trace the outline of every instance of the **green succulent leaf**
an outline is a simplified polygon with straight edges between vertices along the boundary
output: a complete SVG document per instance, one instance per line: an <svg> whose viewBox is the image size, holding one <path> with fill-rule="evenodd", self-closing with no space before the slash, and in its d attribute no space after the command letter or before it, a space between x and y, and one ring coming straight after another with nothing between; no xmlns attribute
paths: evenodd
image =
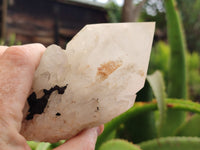
<svg viewBox="0 0 200 150"><path fill-rule="evenodd" d="M50 150L51 144L50 143L42 142L38 144L35 150Z"/></svg>
<svg viewBox="0 0 200 150"><path fill-rule="evenodd" d="M176 0L164 0L165 7L166 11L167 27L167 32L168 40L170 47L171 50L170 55L168 79L168 96L169 98L173 98L186 99L187 97L186 75L186 63L185 59L186 45L183 28L181 18L176 4ZM162 130L162 136L167 136L174 135L175 130L184 122L185 118L185 113L180 111L176 111L168 110L167 113L166 119L166 123L163 129Z"/></svg>
<svg viewBox="0 0 200 150"><path fill-rule="evenodd" d="M176 0L164 0L165 7L166 11L167 27L167 34L169 43L171 50L170 54L169 71L169 83L168 96L171 98L181 98L185 99L187 94L186 85L186 63L185 59L186 45L184 34L184 31L179 11L177 5Z"/></svg>
<svg viewBox="0 0 200 150"><path fill-rule="evenodd" d="M196 136L200 137L200 127L199 129L200 121L200 115L198 114L196 114L194 115L183 124L178 129L176 132L176 135L179 136Z"/></svg>
<svg viewBox="0 0 200 150"><path fill-rule="evenodd" d="M35 150L37 147L39 143L40 142L28 141L27 142L27 143L31 149L31 150Z"/></svg>
<svg viewBox="0 0 200 150"><path fill-rule="evenodd" d="M166 112L165 97L166 97L165 89L165 85L163 77L161 72L159 71L157 71L152 74L153 75L148 75L147 78L148 82L149 82L154 94L157 101L159 113L160 113L159 122L159 129L158 134L160 134L161 129L164 124L165 120Z"/></svg>
<svg viewBox="0 0 200 150"><path fill-rule="evenodd" d="M165 138L160 138L144 142L143 142L140 144L139 144L142 150L199 150L200 144L200 138L198 137L163 137Z"/></svg>
<svg viewBox="0 0 200 150"><path fill-rule="evenodd" d="M141 150L139 146L133 144L127 141L118 139L114 139L116 140L111 140L107 142L106 142L103 144L102 145L99 149L100 150Z"/></svg>

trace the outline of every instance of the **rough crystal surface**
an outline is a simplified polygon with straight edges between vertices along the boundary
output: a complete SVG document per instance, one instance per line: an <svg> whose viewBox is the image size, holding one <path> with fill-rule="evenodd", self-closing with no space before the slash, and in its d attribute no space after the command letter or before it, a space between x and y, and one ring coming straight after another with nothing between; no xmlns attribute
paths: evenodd
<svg viewBox="0 0 200 150"><path fill-rule="evenodd" d="M105 24L87 25L68 43L65 51L56 45L52 45L47 48L36 71L32 88L38 100L50 89L56 86L61 87L67 86L63 94L58 93L58 90L53 91L48 99L48 102L41 114L35 114L32 119L27 120L26 117L29 113L29 106L27 103L24 110L24 117L21 130L22 135L28 140L55 142L62 139L70 138L75 135L83 129L99 125L108 122L113 118L124 112L133 106L136 94L143 86L146 76L150 54L154 31L155 23L119 23L115 24Z"/></svg>

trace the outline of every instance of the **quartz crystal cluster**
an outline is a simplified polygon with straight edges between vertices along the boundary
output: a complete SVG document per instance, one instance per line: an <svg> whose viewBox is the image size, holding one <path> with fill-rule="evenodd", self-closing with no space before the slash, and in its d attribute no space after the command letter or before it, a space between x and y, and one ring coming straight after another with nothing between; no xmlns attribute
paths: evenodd
<svg viewBox="0 0 200 150"><path fill-rule="evenodd" d="M24 117L21 129L21 134L28 140L55 142L62 139L71 138L83 129L93 127L107 122L124 112L133 106L136 94L143 86L146 76L152 43L155 24L150 22L148 23L128 23L102 24L86 25L67 45L66 50L62 50L59 46L53 45L48 47L42 57L39 65L35 73L34 79L31 92L24 110Z"/></svg>

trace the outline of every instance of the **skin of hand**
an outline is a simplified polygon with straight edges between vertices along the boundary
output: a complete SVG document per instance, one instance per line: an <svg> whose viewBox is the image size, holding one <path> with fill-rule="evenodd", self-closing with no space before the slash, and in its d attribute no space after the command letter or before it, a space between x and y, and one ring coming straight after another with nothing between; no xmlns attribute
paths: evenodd
<svg viewBox="0 0 200 150"><path fill-rule="evenodd" d="M0 146L2 150L30 150L30 149L26 142L26 139L21 135L19 133L23 116L22 112L27 98L29 94L31 87L34 73L40 61L42 55L46 48L41 44L30 44L26 45L8 47L4 46L0 46ZM76 136L54 150L94 150L97 136L103 132L103 125L85 130L80 133Z"/></svg>

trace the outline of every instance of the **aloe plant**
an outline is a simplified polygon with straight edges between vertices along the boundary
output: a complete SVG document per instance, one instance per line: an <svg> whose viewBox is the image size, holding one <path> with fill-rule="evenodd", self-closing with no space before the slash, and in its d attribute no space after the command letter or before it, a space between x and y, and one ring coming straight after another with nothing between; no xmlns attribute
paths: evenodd
<svg viewBox="0 0 200 150"><path fill-rule="evenodd" d="M144 150L199 150L200 144L200 138L194 137L166 137L164 138L155 139L153 140L144 142L140 144L141 149Z"/></svg>
<svg viewBox="0 0 200 150"><path fill-rule="evenodd" d="M179 12L176 5L176 1L174 0L165 0L166 15L167 23L167 32L168 40L171 50L170 56L169 73L169 83L168 96L171 98L181 98L186 99L187 95L186 82L186 62L185 60L186 46L182 24Z"/></svg>
<svg viewBox="0 0 200 150"><path fill-rule="evenodd" d="M179 12L177 8L175 0L165 0L166 15L167 21L167 29L168 41L170 45L171 51L170 55L169 74L168 93L168 97L173 98L177 98L186 99L187 95L186 82L186 70L185 57L186 47L183 29L181 21ZM177 112L169 110L167 113L165 128L162 133L163 136L166 136L173 135L175 131L183 122L185 118L185 116L184 112Z"/></svg>
<svg viewBox="0 0 200 150"><path fill-rule="evenodd" d="M159 137L162 131L163 127L163 126L165 123L166 112L165 97L166 99L165 85L163 77L161 72L159 71L157 71L151 75L149 75L147 76L147 80L148 80L150 84L157 101L158 104L159 114L160 112L159 116L159 120L158 124L159 122L158 129L158 135Z"/></svg>
<svg viewBox="0 0 200 150"><path fill-rule="evenodd" d="M42 142L38 144L35 150L51 150L51 144L49 143Z"/></svg>
<svg viewBox="0 0 200 150"><path fill-rule="evenodd" d="M101 146L99 150L170 150L186 150L190 149L195 150L199 150L200 144L200 138L196 137L164 137L166 138L161 138L148 141L140 143L139 145L136 145L127 141L117 139L109 141L105 143Z"/></svg>
<svg viewBox="0 0 200 150"><path fill-rule="evenodd" d="M199 126L200 122L200 115L198 114L196 114L192 116L185 122L180 126L176 132L176 136L196 136L200 137L200 130Z"/></svg>
<svg viewBox="0 0 200 150"><path fill-rule="evenodd" d="M143 113L146 113L157 110L158 108L157 103L155 100L151 102L137 102L135 103L133 108L130 109L126 112L115 118L105 125L105 127L104 131L99 137L97 142L96 149L98 149L102 143L106 142L105 137L106 137L122 123L134 116L137 116ZM185 111L189 111L191 112L200 114L200 104L188 100L172 99L166 99L165 102L168 109L172 110Z"/></svg>
<svg viewBox="0 0 200 150"><path fill-rule="evenodd" d="M98 149L101 150L141 150L139 146L133 144L128 142L128 141L117 139L113 140L111 140L107 142L106 142Z"/></svg>

